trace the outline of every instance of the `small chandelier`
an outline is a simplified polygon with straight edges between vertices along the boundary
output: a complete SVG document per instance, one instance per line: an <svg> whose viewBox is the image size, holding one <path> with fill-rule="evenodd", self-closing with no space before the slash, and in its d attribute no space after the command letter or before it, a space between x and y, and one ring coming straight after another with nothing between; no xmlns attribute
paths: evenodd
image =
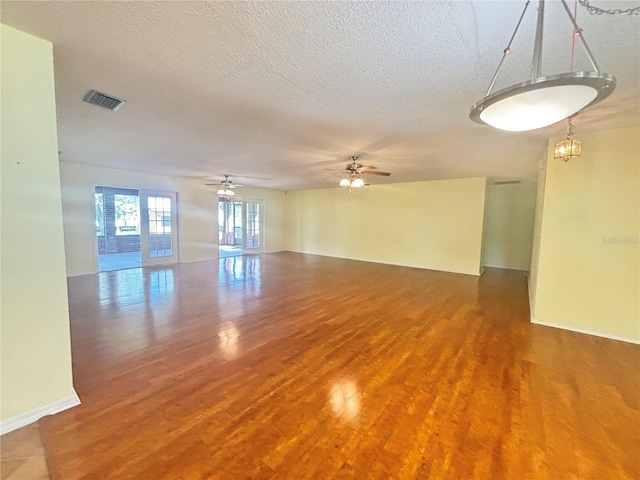
<svg viewBox="0 0 640 480"><path fill-rule="evenodd" d="M574 27L574 35L580 38L592 67L594 71L579 71L547 76L542 75L542 55L544 12L544 0L540 0L539 4L530 79L495 92L491 93L499 72L506 57L511 51L511 45L521 23L530 1L528 0L503 55L485 96L471 107L470 117L473 121L507 131L525 131L544 127L576 114L586 107L596 104L610 95L616 87L616 80L614 76L601 72L584 38L583 32L578 26L565 0L561 2Z"/></svg>
<svg viewBox="0 0 640 480"><path fill-rule="evenodd" d="M573 138L576 129L571 122L571 118L568 118L567 135L565 139L557 143L556 143L554 151L554 159L559 159L565 162L573 158L579 158L581 155L581 141Z"/></svg>

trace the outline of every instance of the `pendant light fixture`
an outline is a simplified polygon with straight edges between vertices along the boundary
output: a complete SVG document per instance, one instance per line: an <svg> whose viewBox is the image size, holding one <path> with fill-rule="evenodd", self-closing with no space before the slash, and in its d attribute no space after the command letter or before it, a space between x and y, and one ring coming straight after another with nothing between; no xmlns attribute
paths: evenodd
<svg viewBox="0 0 640 480"><path fill-rule="evenodd" d="M539 1L533 56L530 79L495 92L491 93L505 58L511 51L511 45L531 0L526 4L507 47L503 50L503 55L485 96L471 107L470 117L473 121L507 131L525 131L544 127L576 114L585 108L601 101L611 94L616 86L616 78L610 74L601 72L584 38L583 32L578 26L565 0L560 0L574 27L575 36L579 36L594 71L579 71L547 76L542 75L542 55L545 0Z"/></svg>
<svg viewBox="0 0 640 480"><path fill-rule="evenodd" d="M575 129L571 121L571 117L568 118L567 134L566 138L555 145L554 154L554 159L562 160L565 162L573 158L579 158L581 155L582 145L580 140L574 139Z"/></svg>

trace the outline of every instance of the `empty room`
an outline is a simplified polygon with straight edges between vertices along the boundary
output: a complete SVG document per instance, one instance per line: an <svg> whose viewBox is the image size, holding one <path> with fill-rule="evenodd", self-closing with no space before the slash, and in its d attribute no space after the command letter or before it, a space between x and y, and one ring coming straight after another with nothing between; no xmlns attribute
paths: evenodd
<svg viewBox="0 0 640 480"><path fill-rule="evenodd" d="M467 479L638 479L640 468L640 1L590 0L363 2L294 1L32 2L0 1L1 172L0 351L0 478L8 480Z"/></svg>

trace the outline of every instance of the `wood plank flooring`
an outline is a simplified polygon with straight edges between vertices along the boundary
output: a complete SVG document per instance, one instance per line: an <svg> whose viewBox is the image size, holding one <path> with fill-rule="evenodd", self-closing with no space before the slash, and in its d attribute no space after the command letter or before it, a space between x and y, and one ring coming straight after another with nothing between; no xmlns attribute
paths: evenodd
<svg viewBox="0 0 640 480"><path fill-rule="evenodd" d="M277 253L150 269L134 269L69 279L74 382L83 405L38 422L51 479L231 479L640 479L640 346L530 324L526 277L520 272L493 269L477 277L291 253Z"/></svg>

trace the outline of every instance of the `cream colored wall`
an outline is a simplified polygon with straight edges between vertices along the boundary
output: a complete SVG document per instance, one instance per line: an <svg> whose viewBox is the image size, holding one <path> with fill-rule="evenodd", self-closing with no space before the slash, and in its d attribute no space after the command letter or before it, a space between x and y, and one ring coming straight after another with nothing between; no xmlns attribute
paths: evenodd
<svg viewBox="0 0 640 480"><path fill-rule="evenodd" d="M484 227L484 266L521 270L529 270L531 259L537 183L532 181L523 181L522 183L497 185L490 182L487 194Z"/></svg>
<svg viewBox="0 0 640 480"><path fill-rule="evenodd" d="M218 238L217 197L214 190L205 187L204 182L197 180L84 165L60 161L61 170L65 239L67 258L67 269L70 276L88 274L97 272L94 191L95 185L176 192L178 197L178 236L179 262L184 263L218 258ZM237 192L241 195L265 201L265 251L277 251L283 249L283 226L284 193L270 190L245 187Z"/></svg>
<svg viewBox="0 0 640 480"><path fill-rule="evenodd" d="M464 179L367 186L350 195L344 188L288 192L287 196L288 240L287 249L292 251L477 275L481 272L482 233L486 178L470 178Z"/></svg>
<svg viewBox="0 0 640 480"><path fill-rule="evenodd" d="M52 47L50 43L3 25L1 29L1 225L1 375L0 418L3 422L31 411L74 396L72 374L60 184L58 164Z"/></svg>
<svg viewBox="0 0 640 480"><path fill-rule="evenodd" d="M582 157L565 163L553 160L553 147L558 138L552 138L549 143L542 217L534 316L534 321L636 342L640 341L639 224L640 128L634 127L579 135L583 145Z"/></svg>

